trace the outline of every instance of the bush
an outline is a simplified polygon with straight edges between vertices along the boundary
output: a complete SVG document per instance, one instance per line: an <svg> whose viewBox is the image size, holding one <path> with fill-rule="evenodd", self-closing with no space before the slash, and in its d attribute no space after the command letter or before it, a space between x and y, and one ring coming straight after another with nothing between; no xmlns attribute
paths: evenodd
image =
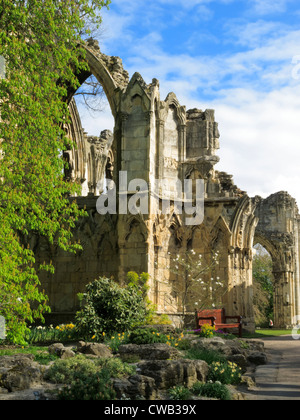
<svg viewBox="0 0 300 420"><path fill-rule="evenodd" d="M118 353L119 349L120 346L129 343L129 338L128 338L130 333L125 333L119 334L121 333L116 333L116 334L112 336L109 338L105 338L104 342L113 352Z"/></svg>
<svg viewBox="0 0 300 420"><path fill-rule="evenodd" d="M108 371L110 377L117 378L121 378L125 376L131 376L135 374L136 372L136 366L133 366L129 364L122 362L122 360L117 358L111 358L109 359L100 359L98 362L102 369L104 369Z"/></svg>
<svg viewBox="0 0 300 420"><path fill-rule="evenodd" d="M208 365L210 365L217 362L224 363L226 362L226 357L220 353L214 350L191 348L191 349L187 351L186 356L187 359L197 360L201 360L205 361Z"/></svg>
<svg viewBox="0 0 300 420"><path fill-rule="evenodd" d="M46 378L52 382L58 384L71 384L73 380L75 372L79 372L83 376L88 376L96 373L100 370L92 360L88 359L82 355L79 355L71 359L63 360L59 359L49 368L46 374Z"/></svg>
<svg viewBox="0 0 300 420"><path fill-rule="evenodd" d="M136 370L135 366L131 366L123 362L119 359L89 359L81 355L74 358L65 360L58 360L47 370L46 378L52 382L66 385L58 392L58 398L62 400L114 400L116 396L111 384L111 378L121 378L125 376L130 376L135 374Z"/></svg>
<svg viewBox="0 0 300 420"><path fill-rule="evenodd" d="M242 371L240 367L234 363L230 362L223 362L225 363L218 362L214 362L210 367L210 371L208 376L208 380L210 380L214 382L217 381L221 382L223 384L239 384L241 381Z"/></svg>
<svg viewBox="0 0 300 420"><path fill-rule="evenodd" d="M191 395L191 393L188 389L183 386L175 386L168 391L169 396L171 400L186 400L190 399Z"/></svg>
<svg viewBox="0 0 300 420"><path fill-rule="evenodd" d="M209 382L205 384L198 382L191 388L191 391L194 395L199 396L210 398L214 398L220 400L224 400L226 401L231 400L231 396L229 391L226 386L218 382L212 383L214 382Z"/></svg>
<svg viewBox="0 0 300 420"><path fill-rule="evenodd" d="M160 334L157 330L153 329L146 328L144 329L140 328L132 332L129 337L129 342L132 344L138 344L136 345L145 344L166 343L168 342L168 338L165 334Z"/></svg>
<svg viewBox="0 0 300 420"><path fill-rule="evenodd" d="M60 400L79 401L77 400L85 401L116 400L116 394L111 385L109 376L103 372L98 372L90 375L82 374L79 372L75 372L70 386L66 386L61 389L58 393L58 397Z"/></svg>
<svg viewBox="0 0 300 420"><path fill-rule="evenodd" d="M187 339L183 339L181 337L178 341L178 349L180 350L184 350L184 351L192 349L191 348L191 341Z"/></svg>
<svg viewBox="0 0 300 420"><path fill-rule="evenodd" d="M142 324L148 314L148 305L144 296L145 291L137 284L131 283L124 288L111 279L102 277L86 286L86 291L81 297L84 302L84 307L76 316L76 324L79 334L88 339L92 337L97 341L103 341L103 331L107 334L119 333L131 330Z"/></svg>
<svg viewBox="0 0 300 420"><path fill-rule="evenodd" d="M56 360L54 364L49 368L46 374L46 379L47 379L54 383L61 384L71 384L74 380L74 375L84 376L83 377L96 374L103 374L103 372L110 377L116 378L120 378L124 376L130 376L135 374L136 369L135 367L123 362L118 358L106 359L102 358L98 359L89 359L82 355L79 355L73 358L65 360Z"/></svg>
<svg viewBox="0 0 300 420"><path fill-rule="evenodd" d="M201 326L200 336L203 337L207 338L211 338L213 337L216 330L216 327L208 324L205 324Z"/></svg>

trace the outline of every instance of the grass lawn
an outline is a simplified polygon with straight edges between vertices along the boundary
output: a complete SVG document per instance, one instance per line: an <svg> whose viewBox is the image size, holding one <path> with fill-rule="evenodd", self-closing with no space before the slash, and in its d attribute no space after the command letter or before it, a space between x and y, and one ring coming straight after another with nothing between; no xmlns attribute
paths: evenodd
<svg viewBox="0 0 300 420"><path fill-rule="evenodd" d="M292 334L292 330L287 330L267 329L259 329L261 330L256 330L254 334L244 334L243 337L246 338L256 338L273 337L277 337L286 335L290 335Z"/></svg>
<svg viewBox="0 0 300 420"><path fill-rule="evenodd" d="M48 351L48 347L32 346L24 347L20 347L16 346L16 347L11 346L5 347L3 345L2 349L0 346L0 357L3 356L10 356L18 354L32 354L34 357L35 361L39 362L41 364L47 364L51 361L55 361L58 357L54 355L50 355Z"/></svg>

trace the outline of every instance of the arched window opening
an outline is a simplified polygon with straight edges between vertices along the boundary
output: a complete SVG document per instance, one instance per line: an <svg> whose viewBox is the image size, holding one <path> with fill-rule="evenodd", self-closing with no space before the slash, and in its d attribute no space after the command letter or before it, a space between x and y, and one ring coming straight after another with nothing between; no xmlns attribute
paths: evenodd
<svg viewBox="0 0 300 420"><path fill-rule="evenodd" d="M65 177L71 182L75 182L81 185L81 196L99 196L105 189L107 175L111 180L113 177L113 164L114 160L113 143L114 120L107 97L102 86L95 77L91 74L74 94L72 99L69 104L71 116L71 124L66 130L67 135L74 146L72 150L64 150L63 156L67 164L65 170Z"/></svg>
<svg viewBox="0 0 300 420"><path fill-rule="evenodd" d="M269 252L261 244L257 243L254 247L253 270L253 297L254 313L256 326L264 328L274 325L274 289L273 266L272 258Z"/></svg>

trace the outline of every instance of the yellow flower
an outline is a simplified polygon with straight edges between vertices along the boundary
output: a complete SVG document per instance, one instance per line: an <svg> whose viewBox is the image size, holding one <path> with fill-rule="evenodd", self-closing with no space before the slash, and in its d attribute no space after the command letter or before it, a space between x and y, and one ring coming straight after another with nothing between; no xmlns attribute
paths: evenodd
<svg viewBox="0 0 300 420"><path fill-rule="evenodd" d="M93 341L96 337L95 334L92 338Z"/></svg>
<svg viewBox="0 0 300 420"><path fill-rule="evenodd" d="M104 331L102 334L104 337L106 335Z"/></svg>

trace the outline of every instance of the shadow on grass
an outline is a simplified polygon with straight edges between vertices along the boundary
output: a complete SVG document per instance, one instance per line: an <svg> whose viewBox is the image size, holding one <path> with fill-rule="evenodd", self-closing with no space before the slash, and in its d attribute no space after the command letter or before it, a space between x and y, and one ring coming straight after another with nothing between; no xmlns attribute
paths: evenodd
<svg viewBox="0 0 300 420"><path fill-rule="evenodd" d="M243 334L243 337L246 338L263 338L270 337L270 338L274 337L278 337L290 335L292 334L292 330L286 330L268 329L263 329L259 330L256 330L254 334Z"/></svg>

